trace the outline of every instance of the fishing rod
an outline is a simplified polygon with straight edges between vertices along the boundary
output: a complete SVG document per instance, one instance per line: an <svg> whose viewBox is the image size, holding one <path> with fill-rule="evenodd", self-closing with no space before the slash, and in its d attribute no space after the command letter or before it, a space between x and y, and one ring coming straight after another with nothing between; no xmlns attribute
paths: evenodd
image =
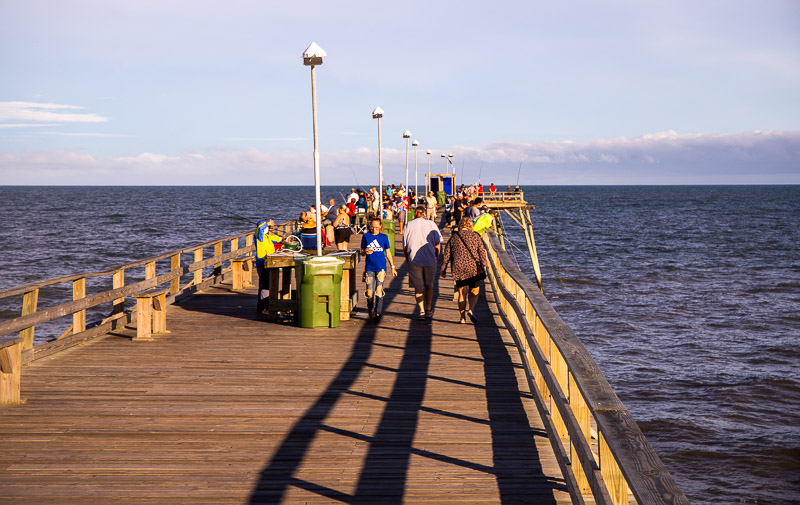
<svg viewBox="0 0 800 505"><path fill-rule="evenodd" d="M349 166L350 169L353 175L359 189L361 188L360 182L359 182L355 172L352 167L353 166Z"/></svg>
<svg viewBox="0 0 800 505"><path fill-rule="evenodd" d="M461 176L462 184L463 184L464 164L464 160L462 160L462 167Z"/></svg>
<svg viewBox="0 0 800 505"><path fill-rule="evenodd" d="M521 169L524 159L524 152L519 166L517 179L516 184L516 186L519 186L519 179L521 171Z"/></svg>
<svg viewBox="0 0 800 505"><path fill-rule="evenodd" d="M483 163L482 162L479 169L479 174L478 181L480 184L481 180L481 176Z"/></svg>
<svg viewBox="0 0 800 505"><path fill-rule="evenodd" d="M257 219L247 218L235 213L223 208L215 203L211 203L212 207L216 208L224 217L232 218L247 222L248 224L256 223L261 220Z"/></svg>

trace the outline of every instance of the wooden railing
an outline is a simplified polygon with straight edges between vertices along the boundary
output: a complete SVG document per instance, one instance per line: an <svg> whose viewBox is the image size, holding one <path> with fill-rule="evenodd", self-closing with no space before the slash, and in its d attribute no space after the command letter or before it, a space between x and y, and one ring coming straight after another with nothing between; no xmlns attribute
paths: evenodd
<svg viewBox="0 0 800 505"><path fill-rule="evenodd" d="M25 284L0 291L0 299L22 296L21 317L0 322L0 352L4 357L3 349L9 349L16 345L20 346L22 364L50 355L126 325L136 320L136 310L126 310L126 296L163 285L168 289L167 304L220 281L229 273L243 275L241 269L247 267L240 260L251 255L254 248L252 230L110 268L101 272L73 274ZM57 338L34 346L35 326L72 314L72 324ZM72 300L44 309L39 309L40 290L71 284ZM112 305L108 316L87 326L86 311L108 303ZM87 295L87 279L104 278L111 280L111 289ZM276 233L283 235L294 232L297 223L289 222L276 225ZM125 283L126 276L141 268L144 279L130 284ZM192 274L191 281L181 287L181 277ZM192 260L186 265L182 255L190 255ZM16 339L15 332L19 332L19 342L15 345ZM210 269L210 274L204 277L204 269Z"/></svg>
<svg viewBox="0 0 800 505"><path fill-rule="evenodd" d="M510 191L512 192L502 191L490 192L485 190L483 194L481 195L484 202L488 204L494 202L520 202L524 201L524 195L522 191Z"/></svg>
<svg viewBox="0 0 800 505"><path fill-rule="evenodd" d="M689 502L638 427L630 414L616 395L587 350L555 311L539 289L518 268L503 249L496 234L490 231L483 235L490 266L488 273L497 298L501 315L518 346L528 382L574 503L585 503L585 495L591 495L597 504L620 505L629 503L629 490L639 505L685 504Z"/></svg>

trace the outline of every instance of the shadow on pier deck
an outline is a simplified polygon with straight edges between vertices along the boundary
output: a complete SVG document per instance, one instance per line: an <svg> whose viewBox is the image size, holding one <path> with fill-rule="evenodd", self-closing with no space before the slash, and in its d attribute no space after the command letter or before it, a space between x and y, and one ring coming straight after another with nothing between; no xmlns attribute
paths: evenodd
<svg viewBox="0 0 800 505"><path fill-rule="evenodd" d="M255 316L255 293L235 294L222 284L168 309L168 326L171 332L150 343L131 342L132 330L112 334L75 349L36 362L23 370L25 405L0 410L0 495L5 503L571 503L529 391L512 340L494 311L494 296L488 283L477 308L478 325L459 324L451 279L439 280L433 323L414 319L414 301L401 255L396 257L400 275L388 284L385 315L378 326L359 315L335 329L305 329L260 321Z"/></svg>

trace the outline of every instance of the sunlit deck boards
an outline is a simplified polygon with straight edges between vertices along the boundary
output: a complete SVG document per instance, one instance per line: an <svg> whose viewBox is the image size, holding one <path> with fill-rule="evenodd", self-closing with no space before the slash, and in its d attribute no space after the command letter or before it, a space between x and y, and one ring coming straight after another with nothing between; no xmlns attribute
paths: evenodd
<svg viewBox="0 0 800 505"><path fill-rule="evenodd" d="M494 317L491 291L478 303L479 326L459 324L450 278L439 282L437 310L432 324L413 320L413 293L407 285L406 269L400 265L398 278L388 284L387 312L378 327L358 316L334 329L310 330L255 320L253 295L231 294L226 287L215 288L169 309L168 327L172 333L149 343L130 342L131 331L106 337L82 347L39 361L23 370L23 406L0 409L0 495L2 503L409 503L566 503L570 502L519 365L519 357L499 318Z"/></svg>

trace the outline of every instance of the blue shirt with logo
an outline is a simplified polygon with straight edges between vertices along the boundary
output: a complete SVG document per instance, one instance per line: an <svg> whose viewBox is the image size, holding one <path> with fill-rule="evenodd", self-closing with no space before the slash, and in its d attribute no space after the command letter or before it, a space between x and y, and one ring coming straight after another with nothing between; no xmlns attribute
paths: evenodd
<svg viewBox="0 0 800 505"><path fill-rule="evenodd" d="M362 249L369 249L374 251L370 254L365 255L365 271L377 272L382 270L386 270L387 265L385 251L390 250L391 246L387 235L382 233L375 235L369 233L364 233L362 237L361 246Z"/></svg>

